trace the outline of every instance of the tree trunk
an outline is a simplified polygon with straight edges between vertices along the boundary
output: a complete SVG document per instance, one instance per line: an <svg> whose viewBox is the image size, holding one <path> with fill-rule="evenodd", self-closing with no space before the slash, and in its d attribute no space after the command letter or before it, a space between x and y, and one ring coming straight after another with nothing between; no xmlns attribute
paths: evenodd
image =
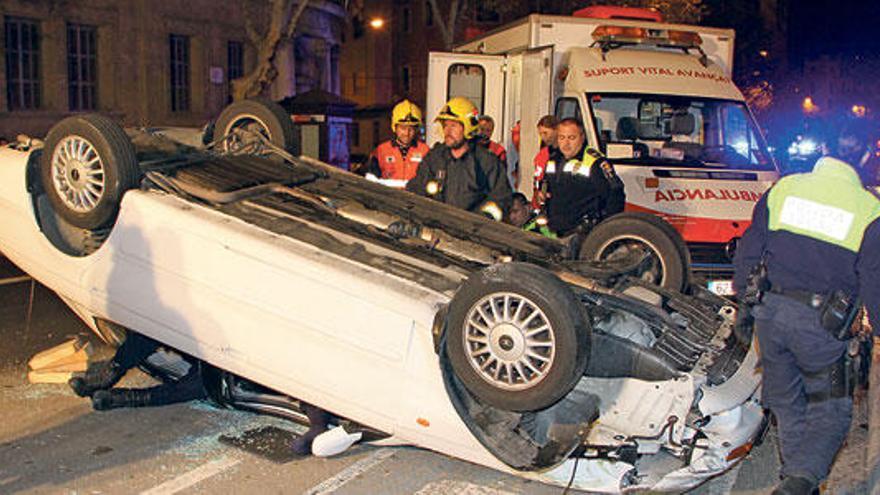
<svg viewBox="0 0 880 495"><path fill-rule="evenodd" d="M269 22L265 32L262 36L256 31L248 14L249 10L243 2L243 9L245 13L248 36L257 49L257 63L254 70L240 78L232 80L232 96L234 101L264 95L278 76L278 72L275 61L278 50L282 43L292 37L301 16L308 4L308 0L297 0L296 5L296 11L291 11L295 0L271 0L271 12Z"/></svg>

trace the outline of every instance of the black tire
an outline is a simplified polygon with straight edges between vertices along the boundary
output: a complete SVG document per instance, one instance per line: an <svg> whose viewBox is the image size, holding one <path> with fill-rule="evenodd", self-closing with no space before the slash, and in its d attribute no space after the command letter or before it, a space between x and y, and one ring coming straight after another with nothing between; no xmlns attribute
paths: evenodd
<svg viewBox="0 0 880 495"><path fill-rule="evenodd" d="M79 228L91 230L109 226L115 221L121 198L126 191L138 186L142 176L133 144L120 126L106 117L95 114L86 114L66 118L51 128L47 136L40 164L40 174L44 189L53 208L64 220ZM93 177L94 181L85 181L87 175Z"/></svg>
<svg viewBox="0 0 880 495"><path fill-rule="evenodd" d="M678 232L664 220L651 214L635 212L624 212L608 218L592 229L583 242L579 250L579 260L604 260L609 258L617 248L622 247L622 243L634 242L650 248L659 263L659 267L655 267L659 273L650 281L667 289L684 292L690 279L690 257L686 245Z"/></svg>
<svg viewBox="0 0 880 495"><path fill-rule="evenodd" d="M553 274L536 266L523 263L506 263L493 266L471 275L457 292L450 304L446 328L446 353L453 370L467 390L480 401L501 409L512 411L530 411L544 409L560 400L574 388L587 367L590 353L591 331L589 316L570 288ZM532 335L533 342L541 341L542 345L533 347L547 362L525 356L524 330L538 331L542 326L545 322L549 329ZM481 332L470 325L472 312L479 326L491 327L487 338L495 341L492 346L464 340L477 338ZM478 308L489 308L491 304L501 310L501 320L496 318L494 323L480 316ZM507 359L506 363L519 362L524 373L519 373L515 367L501 366L501 358ZM501 370L497 377L488 376L496 370ZM525 359L532 365L532 370L526 368ZM509 323L525 323L524 327ZM476 351L486 351L474 356Z"/></svg>
<svg viewBox="0 0 880 495"><path fill-rule="evenodd" d="M223 110L213 126L212 135L214 139L219 139L232 133L237 129L255 130L260 133L274 145L283 149L295 155L299 154L296 129L288 113L278 104L263 97L235 102L229 105ZM244 141L234 137L223 141L217 146L223 151L236 152L239 148L247 143L247 137L243 136Z"/></svg>

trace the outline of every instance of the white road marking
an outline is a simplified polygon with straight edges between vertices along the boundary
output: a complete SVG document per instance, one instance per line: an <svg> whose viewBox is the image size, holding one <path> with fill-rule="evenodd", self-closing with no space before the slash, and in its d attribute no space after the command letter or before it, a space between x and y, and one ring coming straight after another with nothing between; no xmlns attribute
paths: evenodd
<svg viewBox="0 0 880 495"><path fill-rule="evenodd" d="M374 452L369 456L354 463L332 477L305 491L303 495L323 495L332 493L350 481L376 466L393 455L395 451L393 449L383 448Z"/></svg>
<svg viewBox="0 0 880 495"><path fill-rule="evenodd" d="M172 495L197 484L202 481L218 474L238 464L242 460L226 457L211 461L180 476L152 488L141 493L141 495Z"/></svg>
<svg viewBox="0 0 880 495"><path fill-rule="evenodd" d="M466 495L516 495L516 493L478 485L463 481L442 480L429 483L413 494L416 495L445 495L449 494Z"/></svg>

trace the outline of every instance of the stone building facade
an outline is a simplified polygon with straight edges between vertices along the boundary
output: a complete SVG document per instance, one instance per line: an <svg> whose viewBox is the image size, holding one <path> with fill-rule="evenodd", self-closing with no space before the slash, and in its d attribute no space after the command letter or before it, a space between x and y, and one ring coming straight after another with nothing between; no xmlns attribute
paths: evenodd
<svg viewBox="0 0 880 495"><path fill-rule="evenodd" d="M11 137L19 133L42 135L59 119L76 112L98 112L111 115L127 125L172 126L199 126L219 113L230 99L230 79L246 74L255 65L255 51L246 34L246 15L267 10L266 1L162 0L5 0L0 6L4 34L0 39L0 136ZM312 0L299 24L293 41L286 43L277 57L279 75L269 96L278 99L313 88L339 92L338 55L345 12L340 1Z"/></svg>

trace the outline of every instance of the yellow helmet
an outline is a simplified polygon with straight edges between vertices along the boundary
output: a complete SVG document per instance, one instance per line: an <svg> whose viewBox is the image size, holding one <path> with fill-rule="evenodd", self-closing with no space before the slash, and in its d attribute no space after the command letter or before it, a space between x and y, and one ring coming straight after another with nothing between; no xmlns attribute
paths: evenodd
<svg viewBox="0 0 880 495"><path fill-rule="evenodd" d="M393 108L391 126L393 132L395 132L397 125L401 124L406 125L421 126L423 118L422 113L418 106L406 99L404 99Z"/></svg>
<svg viewBox="0 0 880 495"><path fill-rule="evenodd" d="M459 122L464 126L464 137L470 139L478 130L478 126L479 112L473 103L465 97L454 97L448 101L446 105L442 108L435 121L452 120Z"/></svg>

